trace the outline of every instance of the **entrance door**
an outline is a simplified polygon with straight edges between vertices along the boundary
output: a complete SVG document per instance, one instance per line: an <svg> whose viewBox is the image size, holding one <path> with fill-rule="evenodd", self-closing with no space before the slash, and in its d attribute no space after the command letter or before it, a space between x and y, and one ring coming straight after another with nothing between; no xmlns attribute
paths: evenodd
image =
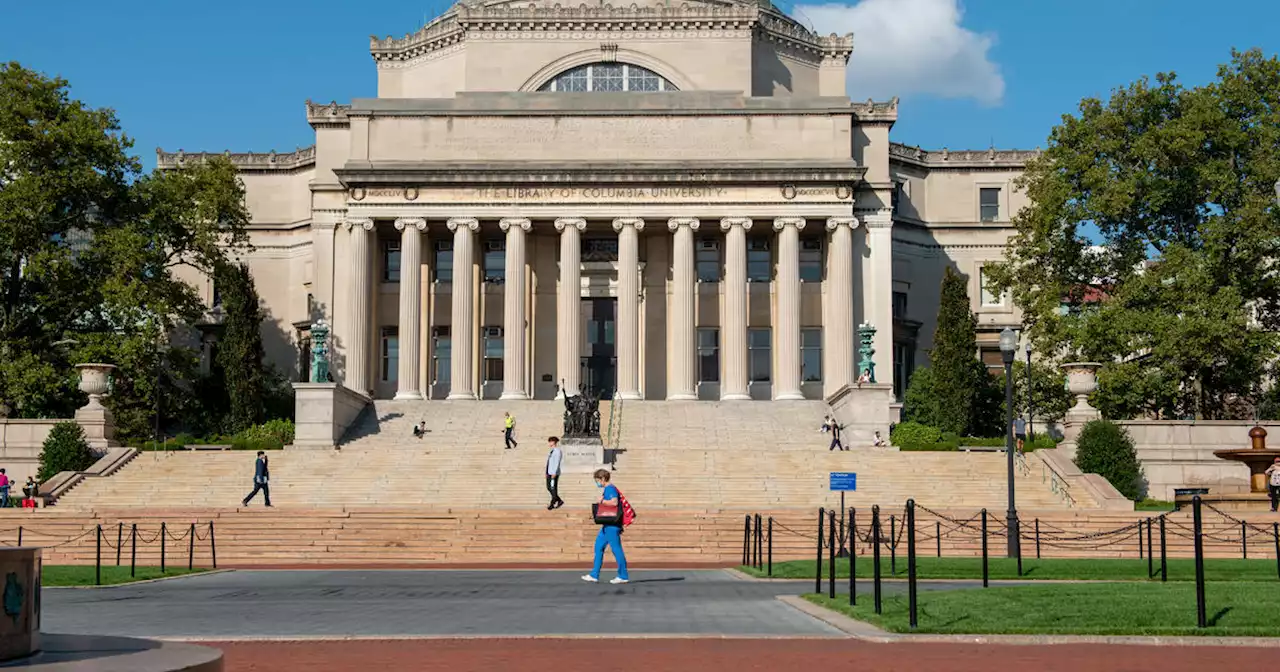
<svg viewBox="0 0 1280 672"><path fill-rule="evenodd" d="M616 389L616 371L617 363L615 339L616 315L616 299L612 298L582 298L581 308L584 322L583 329L584 340L583 355L581 359L581 379L584 392L605 399L612 398Z"/></svg>

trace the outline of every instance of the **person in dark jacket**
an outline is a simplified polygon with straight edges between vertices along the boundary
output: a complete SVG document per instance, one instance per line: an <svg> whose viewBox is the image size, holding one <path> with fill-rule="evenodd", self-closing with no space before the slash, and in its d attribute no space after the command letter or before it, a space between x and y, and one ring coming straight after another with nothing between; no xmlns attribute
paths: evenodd
<svg viewBox="0 0 1280 672"><path fill-rule="evenodd" d="M268 459L264 451L258 451L255 465L254 486L253 490L242 502L242 506L247 507L249 503L258 492L262 491L266 507L271 507L269 491L269 472Z"/></svg>

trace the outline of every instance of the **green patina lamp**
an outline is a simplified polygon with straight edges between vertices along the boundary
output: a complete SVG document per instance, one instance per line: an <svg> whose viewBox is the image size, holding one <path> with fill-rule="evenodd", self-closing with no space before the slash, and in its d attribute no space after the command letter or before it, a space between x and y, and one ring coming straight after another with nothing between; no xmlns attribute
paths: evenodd
<svg viewBox="0 0 1280 672"><path fill-rule="evenodd" d="M876 383L875 370L875 364L872 358L875 352L873 345L874 336L876 332L876 328L867 322L858 327L859 339L859 361L858 368L859 374L858 378L859 382L865 382Z"/></svg>

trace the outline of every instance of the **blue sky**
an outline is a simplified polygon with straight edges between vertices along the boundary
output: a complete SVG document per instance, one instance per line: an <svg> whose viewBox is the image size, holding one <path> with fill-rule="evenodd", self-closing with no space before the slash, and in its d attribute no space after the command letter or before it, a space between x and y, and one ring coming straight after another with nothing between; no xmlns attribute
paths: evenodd
<svg viewBox="0 0 1280 672"><path fill-rule="evenodd" d="M855 31L855 50L850 64L849 95L857 100L901 95L900 120L892 133L895 140L928 148L1034 147L1043 145L1050 128L1084 96L1099 96L1142 75L1174 70L1188 83L1210 80L1232 47L1261 47L1269 56L1280 50L1280 0L1240 0L1222 4L1175 0L856 0L837 5L809 1L792 9L821 33ZM314 142L302 110L304 99L345 101L375 95L375 77L367 36L412 33L442 2L395 0L357 3L332 0L223 0L207 3L149 0L42 2L10 0L0 23L0 61L16 60L29 67L71 80L73 95L95 106L114 107L148 169L154 164L154 149L287 151Z"/></svg>

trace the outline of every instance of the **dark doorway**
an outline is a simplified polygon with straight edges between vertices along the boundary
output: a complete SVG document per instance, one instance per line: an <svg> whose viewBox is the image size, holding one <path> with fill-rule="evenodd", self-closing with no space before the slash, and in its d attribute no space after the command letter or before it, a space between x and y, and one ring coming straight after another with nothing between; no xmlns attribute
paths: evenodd
<svg viewBox="0 0 1280 672"><path fill-rule="evenodd" d="M616 317L616 298L587 298L582 300L581 306L585 346L581 360L581 378L584 392L605 399L612 398L616 389L616 371L617 363L615 337Z"/></svg>

